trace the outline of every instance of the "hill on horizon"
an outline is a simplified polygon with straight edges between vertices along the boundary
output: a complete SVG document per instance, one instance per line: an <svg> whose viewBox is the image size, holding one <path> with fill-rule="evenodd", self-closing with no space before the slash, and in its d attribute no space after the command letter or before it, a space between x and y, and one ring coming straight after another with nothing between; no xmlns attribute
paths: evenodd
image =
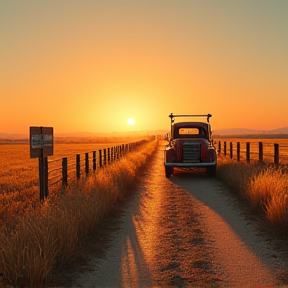
<svg viewBox="0 0 288 288"><path fill-rule="evenodd" d="M58 133L54 131L54 138L100 138L107 137L105 138L130 137L140 137L150 135L166 135L164 134L168 132L168 130L151 130L147 131L133 131L113 132L101 133L85 132L69 132L65 133L65 132ZM8 133L4 132L0 132L0 139L27 139L29 138L29 134Z"/></svg>

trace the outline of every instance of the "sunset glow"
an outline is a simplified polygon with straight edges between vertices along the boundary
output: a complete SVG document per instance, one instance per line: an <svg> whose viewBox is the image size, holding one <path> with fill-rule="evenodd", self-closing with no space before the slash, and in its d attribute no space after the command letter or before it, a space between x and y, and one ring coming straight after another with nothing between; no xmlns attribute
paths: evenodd
<svg viewBox="0 0 288 288"><path fill-rule="evenodd" d="M131 126L135 125L135 120L133 118L129 118L127 121L127 124Z"/></svg>
<svg viewBox="0 0 288 288"><path fill-rule="evenodd" d="M28 1L0 1L0 55L1 59L0 72L1 83L0 96L0 132L28 134L29 126L43 126L54 127L54 132L121 132L133 129L141 131L169 129L169 114L212 114L211 122L214 129L233 128L245 128L267 130L288 126L287 110L288 104L288 32L288 4L287 0L271 1L216 1L212 0L194 1L181 0L177 1L126 1L122 0L100 1ZM137 125L127 125L127 119L132 110Z"/></svg>

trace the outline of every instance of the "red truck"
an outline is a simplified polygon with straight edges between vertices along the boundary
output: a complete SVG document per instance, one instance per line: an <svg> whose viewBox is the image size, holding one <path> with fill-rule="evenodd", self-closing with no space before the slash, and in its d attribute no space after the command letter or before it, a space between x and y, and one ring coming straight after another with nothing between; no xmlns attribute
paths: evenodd
<svg viewBox="0 0 288 288"><path fill-rule="evenodd" d="M165 176L168 178L173 174L175 167L187 169L200 168L207 168L207 172L209 176L216 176L217 158L216 150L213 144L210 121L211 114L203 115L173 115L172 112L169 116L171 120L171 133L167 135L169 144L165 146L164 155ZM175 119L181 117L189 118L192 117L207 117L205 122L188 121L175 123Z"/></svg>

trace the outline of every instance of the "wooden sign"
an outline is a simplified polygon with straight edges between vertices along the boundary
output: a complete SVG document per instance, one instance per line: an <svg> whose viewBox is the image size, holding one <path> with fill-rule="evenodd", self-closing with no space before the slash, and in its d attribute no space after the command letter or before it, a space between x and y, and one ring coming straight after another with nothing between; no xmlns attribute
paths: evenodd
<svg viewBox="0 0 288 288"><path fill-rule="evenodd" d="M53 127L30 127L30 158L34 158L45 157L53 155L53 149L54 151L53 142Z"/></svg>

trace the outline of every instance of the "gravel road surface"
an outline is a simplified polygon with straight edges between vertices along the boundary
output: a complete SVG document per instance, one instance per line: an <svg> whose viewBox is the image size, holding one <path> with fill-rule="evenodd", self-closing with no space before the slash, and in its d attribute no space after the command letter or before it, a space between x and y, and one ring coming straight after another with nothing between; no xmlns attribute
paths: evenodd
<svg viewBox="0 0 288 288"><path fill-rule="evenodd" d="M288 287L284 285L283 275L287 275L287 259L284 252L261 234L257 229L256 224L244 211L240 203L217 178L209 178L204 171L186 171L176 170L175 174L169 179L165 178L163 164L163 151L164 147L162 142L159 146L151 165L142 176L143 180L129 200L113 230L105 253L90 255L89 267L74 276L72 287L218 287Z"/></svg>

